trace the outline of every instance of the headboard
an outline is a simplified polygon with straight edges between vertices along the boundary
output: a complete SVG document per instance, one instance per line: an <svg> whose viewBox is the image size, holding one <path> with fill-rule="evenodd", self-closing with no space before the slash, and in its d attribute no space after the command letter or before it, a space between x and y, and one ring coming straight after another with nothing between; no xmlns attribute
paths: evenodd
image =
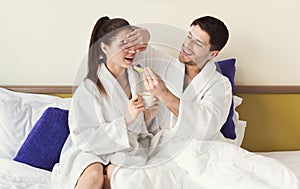
<svg viewBox="0 0 300 189"><path fill-rule="evenodd" d="M300 150L300 118L299 114L300 102L300 86L270 86L236 85L235 94L243 98L243 102L237 109L240 115L240 119L247 121L247 125L244 140L242 144L242 147L250 151L268 151L291 150ZM72 97L73 86L0 86L17 92L37 93L42 94L47 94L64 97Z"/></svg>
<svg viewBox="0 0 300 189"><path fill-rule="evenodd" d="M300 102L300 86L250 86L240 85L236 87L236 94L243 98L243 102L237 109L240 115L240 119L247 121L246 133L242 145L242 147L251 151L267 151L300 150L300 118L299 114Z"/></svg>

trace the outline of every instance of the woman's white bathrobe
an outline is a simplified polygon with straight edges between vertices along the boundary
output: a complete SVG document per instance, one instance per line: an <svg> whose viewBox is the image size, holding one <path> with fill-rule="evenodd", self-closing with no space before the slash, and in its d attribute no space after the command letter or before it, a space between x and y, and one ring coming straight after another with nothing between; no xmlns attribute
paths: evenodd
<svg viewBox="0 0 300 189"><path fill-rule="evenodd" d="M106 97L101 96L95 84L91 80L86 79L79 85L74 94L69 113L69 122L70 134L63 148L59 163L55 165L52 176L53 188L74 188L75 185L80 175L87 166L95 162L99 162L105 165L111 162L118 165L131 166L138 166L146 161L147 148L153 135L148 133L142 112L133 123L126 127L125 118L129 100L126 94L117 81L103 64L99 71L99 77L107 93ZM127 70L132 96L139 90L140 76L130 68Z"/></svg>

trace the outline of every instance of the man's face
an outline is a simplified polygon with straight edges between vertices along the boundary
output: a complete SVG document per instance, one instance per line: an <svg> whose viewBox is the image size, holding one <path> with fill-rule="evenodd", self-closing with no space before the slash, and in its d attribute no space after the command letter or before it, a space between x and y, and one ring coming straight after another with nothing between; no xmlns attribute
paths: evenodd
<svg viewBox="0 0 300 189"><path fill-rule="evenodd" d="M210 37L207 32L203 31L198 25L193 25L190 29L187 36L182 45L182 48L179 57L180 62L190 65L197 65L201 68L202 68L204 64L214 56L214 53L210 51L210 45L209 43Z"/></svg>

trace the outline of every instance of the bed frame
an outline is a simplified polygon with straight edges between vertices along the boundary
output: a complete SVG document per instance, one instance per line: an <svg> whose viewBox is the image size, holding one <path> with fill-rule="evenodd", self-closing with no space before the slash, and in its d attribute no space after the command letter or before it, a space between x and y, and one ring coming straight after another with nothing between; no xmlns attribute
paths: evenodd
<svg viewBox="0 0 300 189"><path fill-rule="evenodd" d="M243 142L242 147L250 151L262 152L267 151L298 150L300 150L300 139L299 135L300 131L300 118L299 114L300 102L300 86L275 86L243 85L235 85L235 94L243 98L243 102L237 109L241 120L246 120L247 122L246 133ZM27 86L7 85L2 87L13 91L20 92L44 94L54 95L64 97L70 97L74 88L73 86Z"/></svg>
<svg viewBox="0 0 300 189"><path fill-rule="evenodd" d="M296 85L284 85L280 86L270 85L236 85L235 88L235 93L238 94L300 94L300 86ZM71 94L73 90L74 87L65 85L66 86L44 86L40 85L36 86L16 85L3 85L5 86L0 86L1 87L9 89L13 91L20 92L34 93L45 94Z"/></svg>

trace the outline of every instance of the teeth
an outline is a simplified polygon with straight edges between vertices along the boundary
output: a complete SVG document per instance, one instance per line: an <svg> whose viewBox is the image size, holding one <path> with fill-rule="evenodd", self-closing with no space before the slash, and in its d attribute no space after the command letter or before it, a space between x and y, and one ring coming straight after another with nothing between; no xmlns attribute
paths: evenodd
<svg viewBox="0 0 300 189"><path fill-rule="evenodd" d="M183 49L183 52L189 55L192 53L190 52L189 52Z"/></svg>

